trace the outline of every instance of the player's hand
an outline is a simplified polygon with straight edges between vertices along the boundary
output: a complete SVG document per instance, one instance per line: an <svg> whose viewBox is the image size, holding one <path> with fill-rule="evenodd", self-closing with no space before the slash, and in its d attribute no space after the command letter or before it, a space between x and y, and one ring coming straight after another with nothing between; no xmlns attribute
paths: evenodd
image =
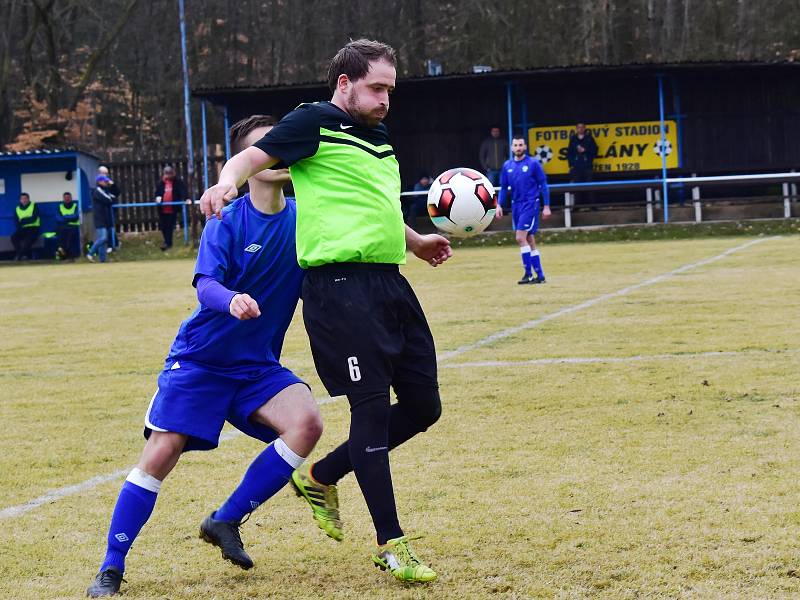
<svg viewBox="0 0 800 600"><path fill-rule="evenodd" d="M229 311L232 316L240 320L247 320L260 317L261 313L256 301L246 293L241 293L234 296L230 302Z"/></svg>
<svg viewBox="0 0 800 600"><path fill-rule="evenodd" d="M453 255L449 240L438 234L429 234L420 236L419 241L412 250L414 255L435 267L449 259Z"/></svg>
<svg viewBox="0 0 800 600"><path fill-rule="evenodd" d="M546 219L550 217L552 213L551 214L551 210L549 206L544 206L542 214L543 218Z"/></svg>
<svg viewBox="0 0 800 600"><path fill-rule="evenodd" d="M223 182L219 182L205 191L200 200L200 204L201 212L208 218L215 216L221 219L221 212L227 202L234 200L238 194L238 190L236 186L232 184Z"/></svg>
<svg viewBox="0 0 800 600"><path fill-rule="evenodd" d="M498 204L496 209L495 216L496 219L500 219L504 216L504 212L502 206Z"/></svg>

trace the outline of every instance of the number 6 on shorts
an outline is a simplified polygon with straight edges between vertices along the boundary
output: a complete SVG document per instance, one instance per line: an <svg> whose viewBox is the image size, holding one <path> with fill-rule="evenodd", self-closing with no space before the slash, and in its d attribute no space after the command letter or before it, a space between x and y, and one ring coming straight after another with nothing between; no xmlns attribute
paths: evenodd
<svg viewBox="0 0 800 600"><path fill-rule="evenodd" d="M361 374L360 369L358 365L358 360L356 356L350 356L347 360L350 377L353 382L357 382L361 380Z"/></svg>

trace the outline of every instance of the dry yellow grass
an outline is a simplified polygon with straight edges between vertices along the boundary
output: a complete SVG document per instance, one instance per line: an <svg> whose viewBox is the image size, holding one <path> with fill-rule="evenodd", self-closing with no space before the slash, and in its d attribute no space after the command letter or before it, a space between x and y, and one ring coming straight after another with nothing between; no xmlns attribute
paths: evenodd
<svg viewBox="0 0 800 600"><path fill-rule="evenodd" d="M324 537L294 495L285 490L254 514L242 535L258 566L251 572L238 571L195 536L199 521L232 490L259 444L242 436L223 443L217 452L188 454L164 486L154 516L133 547L123 588L126 598L509 598L792 598L800 595L800 404L800 236L791 236L762 242L716 261L561 316L443 361L440 373L445 414L435 427L391 455L401 520L408 532L426 534L415 547L442 575L429 587L403 587L372 567L367 557L374 535L354 478L345 478L340 491L348 538L340 545ZM22 504L51 490L132 466L141 446L141 420L164 354L180 321L193 306L190 261L0 268L1 390L0 509ZM558 246L543 249L547 286L516 286L518 256L513 248L462 249L449 265L434 270L413 259L404 270L422 298L442 355L492 334L651 279L747 242L741 238ZM0 521L0 598L81 598L102 557L108 518L122 477ZM322 394L299 317L288 334L284 359ZM326 452L344 437L349 420L345 401L324 405L326 431L315 454ZM616 362L511 364L538 358L605 358Z"/></svg>

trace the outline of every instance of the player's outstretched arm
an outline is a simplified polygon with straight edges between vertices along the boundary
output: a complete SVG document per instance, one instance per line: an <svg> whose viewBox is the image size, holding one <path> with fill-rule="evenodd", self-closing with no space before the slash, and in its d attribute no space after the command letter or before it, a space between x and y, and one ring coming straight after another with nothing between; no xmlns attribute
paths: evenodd
<svg viewBox="0 0 800 600"><path fill-rule="evenodd" d="M252 146L234 156L226 162L221 172L218 183L206 190L203 194L200 201L200 208L204 215L209 218L214 215L221 219L221 212L226 203L236 198L240 186L251 176L277 163L278 159L273 157L256 147Z"/></svg>
<svg viewBox="0 0 800 600"><path fill-rule="evenodd" d="M407 247L419 258L427 262L435 267L444 262L453 255L449 240L440 235L436 234L421 235L406 225L405 228L405 235Z"/></svg>

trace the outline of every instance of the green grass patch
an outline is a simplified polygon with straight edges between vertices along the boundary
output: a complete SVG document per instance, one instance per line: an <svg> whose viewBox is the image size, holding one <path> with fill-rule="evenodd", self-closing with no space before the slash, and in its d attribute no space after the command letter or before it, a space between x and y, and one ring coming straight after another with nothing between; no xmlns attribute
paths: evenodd
<svg viewBox="0 0 800 600"><path fill-rule="evenodd" d="M414 549L440 573L440 580L427 587L402 587L370 564L374 533L355 478L347 476L339 487L347 538L340 545L324 537L301 502L286 489L257 510L243 529L244 543L257 565L251 572L237 570L196 537L200 520L223 501L262 446L243 436L224 443L215 452L187 454L164 485L154 515L132 548L123 588L126 598L340 598L521 599L544 598L796 598L800 593L800 514L796 481L800 465L800 267L800 236L783 236L540 323L440 362L443 417L432 429L392 452L392 472L401 522L410 535L424 534ZM0 509L21 504L52 490L133 465L142 446L141 423L165 354L179 324L195 306L191 257L167 261L159 258L105 264L24 265L0 270L0 343L3 435L0 439ZM451 262L435 270L411 257L403 270L426 309L440 354L645 281L759 238L712 236L704 239L553 245L542 252L548 285L518 287L519 257L514 248L458 248ZM41 506L17 518L0 519L0 599L81 598L103 555L107 525L121 479ZM283 360L323 396L299 313L287 336ZM349 422L348 404L341 400L322 406L326 430L312 457L320 457L345 438ZM591 363L534 363L533 359L599 358ZM137 247L124 241L123 253Z"/></svg>

